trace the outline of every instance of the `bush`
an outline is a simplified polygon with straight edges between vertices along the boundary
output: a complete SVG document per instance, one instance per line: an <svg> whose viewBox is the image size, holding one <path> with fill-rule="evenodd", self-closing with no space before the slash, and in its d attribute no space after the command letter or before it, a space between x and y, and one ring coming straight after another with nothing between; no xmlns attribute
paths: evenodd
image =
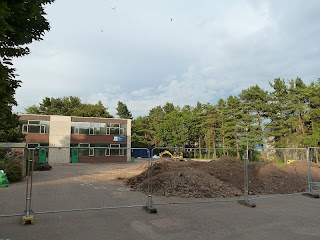
<svg viewBox="0 0 320 240"><path fill-rule="evenodd" d="M0 169L5 171L7 177L10 183L11 182L17 182L22 180L23 174L23 167L19 160L0 160Z"/></svg>

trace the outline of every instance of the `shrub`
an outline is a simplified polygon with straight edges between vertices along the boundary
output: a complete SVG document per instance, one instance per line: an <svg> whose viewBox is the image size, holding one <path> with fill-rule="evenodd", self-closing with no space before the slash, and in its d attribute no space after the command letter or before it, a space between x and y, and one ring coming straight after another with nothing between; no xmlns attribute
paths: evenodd
<svg viewBox="0 0 320 240"><path fill-rule="evenodd" d="M19 160L0 160L0 169L5 171L7 177L10 183L11 182L17 182L22 180L23 174L23 167Z"/></svg>

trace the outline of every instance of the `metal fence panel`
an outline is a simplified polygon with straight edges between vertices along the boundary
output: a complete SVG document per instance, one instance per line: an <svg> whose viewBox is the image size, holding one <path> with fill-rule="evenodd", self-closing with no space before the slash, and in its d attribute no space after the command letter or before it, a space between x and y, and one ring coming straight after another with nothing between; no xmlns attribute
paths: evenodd
<svg viewBox="0 0 320 240"><path fill-rule="evenodd" d="M46 148L51 152L48 154L54 154L54 158L49 156L49 163L52 167L51 171L34 171L33 176L33 187L32 208L35 213L52 212L92 209L96 209L110 207L138 205L145 199L145 195L137 192L133 193L131 199L128 195L130 188L123 183L124 179L133 174L139 174L142 170L141 165L149 163L147 160L131 160L132 167L128 167L128 164L114 163L113 162L99 163L99 159L107 159L111 155L113 150L118 152L116 154L126 157L127 149L95 147L97 148L76 148L83 157L84 155L89 163L79 163L73 162L72 153L73 148ZM69 163L61 163L62 159L69 159ZM54 159L56 163L51 162Z"/></svg>
<svg viewBox="0 0 320 240"><path fill-rule="evenodd" d="M303 193L308 191L308 172L307 149L303 148L276 148L262 149L256 148L254 149L248 149L248 154L249 164L248 168L249 190L249 194L258 196L263 195L288 194Z"/></svg>
<svg viewBox="0 0 320 240"><path fill-rule="evenodd" d="M182 201L176 197L182 197L185 203L214 202L218 199L228 201L226 198L232 198L235 202L244 196L245 170L244 151L241 149L230 149L186 148L156 148L151 152L152 158L150 162L150 168L148 186L149 198L148 205L150 211L153 211L155 205L168 204L176 204ZM174 202L170 202L162 197L172 197Z"/></svg>
<svg viewBox="0 0 320 240"><path fill-rule="evenodd" d="M6 216L23 215L26 208L26 166L27 150L23 147L0 147L0 170L5 170L7 175L9 178L9 186L0 188L0 217ZM12 179L8 176L13 176ZM18 180L20 176L20 181Z"/></svg>
<svg viewBox="0 0 320 240"><path fill-rule="evenodd" d="M312 148L308 148L308 169L309 179L308 177L309 191L310 193L314 193L315 192L319 194L320 190L320 175L318 170L319 168L319 164L320 148L316 147L310 147Z"/></svg>

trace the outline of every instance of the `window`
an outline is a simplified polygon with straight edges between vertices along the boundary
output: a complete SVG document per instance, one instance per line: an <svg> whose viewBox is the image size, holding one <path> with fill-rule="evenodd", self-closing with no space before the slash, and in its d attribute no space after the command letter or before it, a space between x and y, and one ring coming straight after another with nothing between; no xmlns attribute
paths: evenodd
<svg viewBox="0 0 320 240"><path fill-rule="evenodd" d="M28 125L26 124L25 123L22 127L22 133L28 133Z"/></svg>
<svg viewBox="0 0 320 240"><path fill-rule="evenodd" d="M110 147L110 155L114 156L118 156L120 155L120 151L119 147L120 149L120 144L111 144Z"/></svg>
<svg viewBox="0 0 320 240"><path fill-rule="evenodd" d="M39 147L39 144L37 143L28 143L27 146L28 149L33 149Z"/></svg>
<svg viewBox="0 0 320 240"><path fill-rule="evenodd" d="M105 156L110 156L110 149L108 148L106 149L105 150Z"/></svg>
<svg viewBox="0 0 320 240"><path fill-rule="evenodd" d="M124 129L122 128L120 128L120 135L126 135L124 133Z"/></svg>
<svg viewBox="0 0 320 240"><path fill-rule="evenodd" d="M93 156L97 157L110 156L126 156L127 154L126 144L111 144L99 143L93 144L85 143L82 143L78 144L70 144L71 147L78 147L79 149L79 156Z"/></svg>
<svg viewBox="0 0 320 240"><path fill-rule="evenodd" d="M28 133L40 133L40 126L38 125L28 125Z"/></svg>
<svg viewBox="0 0 320 240"><path fill-rule="evenodd" d="M89 133L89 127L80 127L79 130L79 134L83 134L88 135Z"/></svg>
<svg viewBox="0 0 320 240"><path fill-rule="evenodd" d="M94 135L118 135L125 136L127 132L127 124L111 123L103 123L83 122L72 122L71 125L71 134L75 134Z"/></svg>
<svg viewBox="0 0 320 240"><path fill-rule="evenodd" d="M34 120L29 120L28 123L28 125L40 125L40 121Z"/></svg>
<svg viewBox="0 0 320 240"><path fill-rule="evenodd" d="M21 133L40 133L42 134L49 133L49 129L50 123L49 121L29 120L21 120L22 124L23 123L21 131L23 132Z"/></svg>
<svg viewBox="0 0 320 240"><path fill-rule="evenodd" d="M91 148L89 150L89 156L94 156L94 150L95 149Z"/></svg>
<svg viewBox="0 0 320 240"><path fill-rule="evenodd" d="M90 146L90 144L86 143L80 143L79 146L81 148L89 148Z"/></svg>

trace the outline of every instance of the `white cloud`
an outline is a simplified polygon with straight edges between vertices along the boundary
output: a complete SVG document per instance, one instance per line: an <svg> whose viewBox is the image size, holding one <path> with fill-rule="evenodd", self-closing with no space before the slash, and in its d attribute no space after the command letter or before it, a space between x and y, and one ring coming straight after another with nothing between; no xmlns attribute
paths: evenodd
<svg viewBox="0 0 320 240"><path fill-rule="evenodd" d="M259 2L254 0L185 2L181 0L175 1L155 1L97 0L95 4L84 0L70 1L58 1L47 7L48 17L53 29L44 37L44 41L35 43L30 46L32 54L14 62L23 83L16 96L19 106L15 111L22 111L25 107L38 103L45 97L79 96L83 101L95 103L100 100L108 107L111 114L115 115L118 101L125 102L135 117L147 114L152 107L170 102L182 106L186 104L194 105L197 101L215 103L219 98L238 93L243 89L256 84L268 89L268 82L277 77L288 79L300 76L307 84L318 78L318 67L320 63L319 44L320 17L318 13L320 1L310 0L307 4L300 1L269 1ZM116 10L111 9L116 5Z"/></svg>

